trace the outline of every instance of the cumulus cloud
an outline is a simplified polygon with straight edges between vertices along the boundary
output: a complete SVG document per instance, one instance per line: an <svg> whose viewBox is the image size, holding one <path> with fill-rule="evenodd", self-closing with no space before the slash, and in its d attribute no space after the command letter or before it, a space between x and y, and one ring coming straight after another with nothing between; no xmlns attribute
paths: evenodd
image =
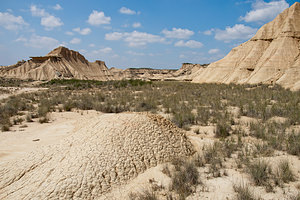
<svg viewBox="0 0 300 200"><path fill-rule="evenodd" d="M89 28L80 29L79 27L75 28L72 30L82 35L87 35L91 33L91 29Z"/></svg>
<svg viewBox="0 0 300 200"><path fill-rule="evenodd" d="M30 9L32 16L39 17L41 17L41 25L45 27L46 30L51 30L55 28L63 25L63 23L60 18L54 16L50 14L43 9L39 8L35 5L31 5Z"/></svg>
<svg viewBox="0 0 300 200"><path fill-rule="evenodd" d="M60 20L61 19L52 15L49 16L45 17L42 17L41 20L41 25L45 27L46 30L52 30L52 29L63 25L63 22Z"/></svg>
<svg viewBox="0 0 300 200"><path fill-rule="evenodd" d="M265 22L273 20L275 17L285 9L289 7L289 4L284 0L275 1L265 2L262 0L256 0L258 1L254 2L252 6L253 8L251 11L247 12L247 13L244 17L242 16L239 18L247 22Z"/></svg>
<svg viewBox="0 0 300 200"><path fill-rule="evenodd" d="M112 48L108 47L106 47L101 49L100 48L99 52L107 54L107 53L111 53L112 52Z"/></svg>
<svg viewBox="0 0 300 200"><path fill-rule="evenodd" d="M194 40L190 40L185 42L182 40L179 41L174 44L174 46L181 47L196 48L200 48L204 45L202 43Z"/></svg>
<svg viewBox="0 0 300 200"><path fill-rule="evenodd" d="M8 30L12 30L15 31L23 28L23 27L28 25L21 16L15 16L9 13L5 12L4 13L0 12L0 26L1 26Z"/></svg>
<svg viewBox="0 0 300 200"><path fill-rule="evenodd" d="M30 8L30 9L32 16L39 17L44 17L49 15L49 13L48 13L43 9L39 8L35 5L31 5Z"/></svg>
<svg viewBox="0 0 300 200"><path fill-rule="evenodd" d="M131 15L140 14L140 12L137 12L128 8L124 7L122 7L122 9L121 7L119 11L122 15L123 14Z"/></svg>
<svg viewBox="0 0 300 200"><path fill-rule="evenodd" d="M165 41L165 39L159 36L143 32L134 31L130 33L127 32L123 33L117 32L109 33L105 35L105 39L108 40L122 40L126 42L131 47L145 46L146 45L149 43L161 43Z"/></svg>
<svg viewBox="0 0 300 200"><path fill-rule="evenodd" d="M52 8L55 10L62 10L62 7L58 4L57 4Z"/></svg>
<svg viewBox="0 0 300 200"><path fill-rule="evenodd" d="M218 40L223 40L224 42L228 42L234 40L245 39L249 39L252 37L253 37L257 30L258 29L250 27L242 24L237 24L232 27L226 27L226 29L225 30L221 30L217 29L215 32L215 39Z"/></svg>
<svg viewBox="0 0 300 200"><path fill-rule="evenodd" d="M207 52L210 54L215 54L220 52L220 50L218 49L211 49Z"/></svg>
<svg viewBox="0 0 300 200"><path fill-rule="evenodd" d="M133 23L132 27L134 28L138 28L141 27L141 23L137 22Z"/></svg>
<svg viewBox="0 0 300 200"><path fill-rule="evenodd" d="M194 32L190 30L186 29L176 28L172 28L172 30L170 31L166 29L165 29L161 32L166 36L164 37L171 38L182 39L186 39L192 36L193 34L194 36Z"/></svg>
<svg viewBox="0 0 300 200"><path fill-rule="evenodd" d="M112 32L114 33L109 33L105 34L105 39L108 40L119 40L123 37L124 33L116 32Z"/></svg>
<svg viewBox="0 0 300 200"><path fill-rule="evenodd" d="M77 44L81 43L81 39L77 38L73 38L70 42L72 44Z"/></svg>
<svg viewBox="0 0 300 200"><path fill-rule="evenodd" d="M212 35L212 34L214 30L215 29L209 29L211 30L207 30L202 33L205 35Z"/></svg>
<svg viewBox="0 0 300 200"><path fill-rule="evenodd" d="M89 24L95 26L101 25L104 24L110 24L111 18L112 17L106 17L104 13L105 12L99 11L99 12L94 10L89 16L88 21Z"/></svg>
<svg viewBox="0 0 300 200"><path fill-rule="evenodd" d="M23 42L25 46L42 49L52 49L56 47L60 44L59 41L53 38L49 37L36 35L34 34L29 38L21 37L16 40L18 42Z"/></svg>

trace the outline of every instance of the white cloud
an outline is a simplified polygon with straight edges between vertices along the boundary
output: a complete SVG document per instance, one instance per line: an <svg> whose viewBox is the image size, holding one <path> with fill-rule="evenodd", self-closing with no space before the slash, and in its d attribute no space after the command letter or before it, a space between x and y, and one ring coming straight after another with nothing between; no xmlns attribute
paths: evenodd
<svg viewBox="0 0 300 200"><path fill-rule="evenodd" d="M194 40L190 40L185 42L182 40L179 41L174 44L174 46L181 47L196 48L200 48L204 45L202 43Z"/></svg>
<svg viewBox="0 0 300 200"><path fill-rule="evenodd" d="M162 32L165 36L165 37L169 38L186 39L195 34L194 33L194 32L190 30L186 29L176 28L172 28L172 30L170 31L166 29L165 28Z"/></svg>
<svg viewBox="0 0 300 200"><path fill-rule="evenodd" d="M106 54L112 52L112 48L108 47L106 47L99 50L99 51Z"/></svg>
<svg viewBox="0 0 300 200"><path fill-rule="evenodd" d="M128 43L128 45L132 47L143 46L149 43L160 43L164 41L164 39L159 36L143 32L139 32L135 31L134 32L126 34L125 33L125 37L124 41Z"/></svg>
<svg viewBox="0 0 300 200"><path fill-rule="evenodd" d="M56 47L60 44L59 41L53 38L44 36L40 36L33 34L29 39L22 37L19 38L15 41L19 42L23 42L25 46L34 47L32 48L47 49L52 49Z"/></svg>
<svg viewBox="0 0 300 200"><path fill-rule="evenodd" d="M55 28L63 25L63 23L60 18L56 17L52 15L51 15L43 9L39 8L35 5L31 5L30 9L32 16L39 17L41 17L41 25L45 27L46 30L51 30Z"/></svg>
<svg viewBox="0 0 300 200"><path fill-rule="evenodd" d="M124 32L126 33L115 32L106 34L105 37L106 40L121 40L121 39L126 42L127 42L130 47L135 47L148 45L146 44L151 43L161 43L165 41L165 39L159 36L143 32L134 31L130 33Z"/></svg>
<svg viewBox="0 0 300 200"><path fill-rule="evenodd" d="M212 35L212 34L214 30L215 29L209 29L211 30L207 30L202 33L205 35Z"/></svg>
<svg viewBox="0 0 300 200"><path fill-rule="evenodd" d="M64 33L67 35L72 36L75 34L73 32L69 31L68 31Z"/></svg>
<svg viewBox="0 0 300 200"><path fill-rule="evenodd" d="M215 54L220 52L220 50L218 49L211 49L207 52L210 54Z"/></svg>
<svg viewBox="0 0 300 200"><path fill-rule="evenodd" d="M0 26L1 26L8 30L18 30L23 28L23 27L28 25L21 16L15 16L9 13L4 13L0 12Z"/></svg>
<svg viewBox="0 0 300 200"><path fill-rule="evenodd" d="M108 40L119 40L123 37L123 33L117 32L112 32L114 33L109 33L105 34L105 39Z"/></svg>
<svg viewBox="0 0 300 200"><path fill-rule="evenodd" d="M36 5L32 5L31 4L30 9L32 16L38 17L42 17L49 16L49 13L48 13L43 9L38 8Z"/></svg>
<svg viewBox="0 0 300 200"><path fill-rule="evenodd" d="M141 23L137 22L136 22L134 23L133 23L132 27L137 28L141 27Z"/></svg>
<svg viewBox="0 0 300 200"><path fill-rule="evenodd" d="M90 45L89 43L89 47L95 47L95 44L91 43Z"/></svg>
<svg viewBox="0 0 300 200"><path fill-rule="evenodd" d="M73 38L70 42L72 44L77 44L81 43L81 39L77 38Z"/></svg>
<svg viewBox="0 0 300 200"><path fill-rule="evenodd" d="M253 22L257 21L262 22L266 22L272 20L280 13L285 9L289 7L289 4L284 0L270 1L269 3L265 2L262 0L256 0L258 1L254 2L252 6L253 8L251 11L247 12L247 13L244 17L240 17L240 19L245 21L248 22Z"/></svg>
<svg viewBox="0 0 300 200"><path fill-rule="evenodd" d="M75 28L72 30L82 35L87 35L91 33L91 29L89 28L80 29L79 27Z"/></svg>
<svg viewBox="0 0 300 200"><path fill-rule="evenodd" d="M88 21L89 24L95 26L97 26L103 24L110 24L111 18L112 17L106 17L104 13L105 12L99 11L99 12L94 10L89 16Z"/></svg>
<svg viewBox="0 0 300 200"><path fill-rule="evenodd" d="M107 47L100 49L91 51L89 54L91 54L89 55L94 57L97 56L101 55L99 56L105 56L116 57L115 55L117 54L112 55L113 51L112 48L108 47ZM105 54L107 55L104 55Z"/></svg>
<svg viewBox="0 0 300 200"><path fill-rule="evenodd" d="M44 26L46 30L52 30L52 29L63 25L63 22L60 20L61 19L52 15L49 16L45 17L42 17L41 20L41 25L43 25Z"/></svg>
<svg viewBox="0 0 300 200"><path fill-rule="evenodd" d="M52 8L55 10L62 10L63 8L58 4L57 4Z"/></svg>
<svg viewBox="0 0 300 200"><path fill-rule="evenodd" d="M137 12L128 8L124 7L120 8L119 12L123 14L131 15L140 14L140 12Z"/></svg>
<svg viewBox="0 0 300 200"><path fill-rule="evenodd" d="M249 39L252 37L253 37L257 30L258 29L250 27L242 24L237 24L232 27L226 27L226 29L225 30L221 30L217 29L216 31L215 38L217 40L222 40L226 42L228 42L232 40L245 39Z"/></svg>

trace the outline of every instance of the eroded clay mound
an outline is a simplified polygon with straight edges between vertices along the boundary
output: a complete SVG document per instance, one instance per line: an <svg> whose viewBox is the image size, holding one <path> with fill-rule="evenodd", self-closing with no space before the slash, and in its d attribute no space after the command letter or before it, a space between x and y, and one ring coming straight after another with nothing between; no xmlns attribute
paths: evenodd
<svg viewBox="0 0 300 200"><path fill-rule="evenodd" d="M204 70L201 69L196 72L194 76L193 82L204 83L223 83L256 84L260 83L269 84L279 84L284 87L296 90L300 88L300 33L300 3L296 2L289 8L285 10L272 21L261 27L253 38L237 47L232 49L232 51L224 58L216 62L211 64Z"/></svg>
<svg viewBox="0 0 300 200"><path fill-rule="evenodd" d="M181 130L164 118L154 115L130 113L123 113L121 114L104 114L91 122L68 138L55 145L45 147L28 155L21 160L13 162L0 164L0 199L47 199L52 198L59 199L93 199L110 190L113 185L125 183L147 169L163 162L169 161L173 158L187 156L193 154L193 147Z"/></svg>

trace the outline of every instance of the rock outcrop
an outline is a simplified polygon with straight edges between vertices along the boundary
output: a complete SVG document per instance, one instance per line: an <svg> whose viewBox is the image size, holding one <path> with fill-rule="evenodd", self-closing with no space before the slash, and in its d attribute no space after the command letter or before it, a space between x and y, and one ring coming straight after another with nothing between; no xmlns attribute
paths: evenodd
<svg viewBox="0 0 300 200"><path fill-rule="evenodd" d="M115 68L111 68L110 71L113 75L116 81L117 80L125 80L132 79L149 80L153 81L164 80L173 79L174 77L173 73L177 71L176 70L168 69L162 69L142 68L129 68L124 70Z"/></svg>
<svg viewBox="0 0 300 200"><path fill-rule="evenodd" d="M185 157L194 153L194 149L192 145L185 135L183 131L164 118L156 115L140 113L124 113L120 114L105 114L91 119L89 123L59 143L55 145L44 147L29 154L21 160L12 161L8 161L0 163L0 199L96 199L107 192L114 186L125 183L147 169L161 163L169 161L177 157Z"/></svg>
<svg viewBox="0 0 300 200"><path fill-rule="evenodd" d="M300 3L297 2L289 8L285 10L272 21L261 27L253 38L237 47L233 49L227 56L220 60L209 65L207 69L196 72L193 82L204 83L216 82L217 83L244 83L255 84L259 83L272 84L279 84L287 88L295 89L300 89L300 7Z"/></svg>
<svg viewBox="0 0 300 200"><path fill-rule="evenodd" d="M45 56L37 57L31 57L31 59L27 61L19 62L15 65L8 66L0 68L0 76L8 78L32 79L35 80L49 80L57 78L68 78L85 79L102 80L104 81L113 79L113 77L110 73L108 69L103 61L98 61L91 63L86 60L80 53L63 47L58 47L49 53Z"/></svg>
<svg viewBox="0 0 300 200"><path fill-rule="evenodd" d="M200 72L198 71L203 70L209 65L207 64L197 64L187 63L183 63L181 68L175 72L173 74L174 77L177 77L175 78L176 80L191 81L195 76L196 72Z"/></svg>

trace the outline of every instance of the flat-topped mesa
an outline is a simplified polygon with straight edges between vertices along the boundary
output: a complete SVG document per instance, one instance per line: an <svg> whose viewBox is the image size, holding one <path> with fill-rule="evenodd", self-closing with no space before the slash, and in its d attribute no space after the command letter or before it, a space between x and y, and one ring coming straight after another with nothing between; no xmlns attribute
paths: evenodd
<svg viewBox="0 0 300 200"><path fill-rule="evenodd" d="M204 83L223 83L256 84L260 83L269 84L279 84L286 88L294 90L300 89L300 21L300 3L296 2L295 4L285 10L272 21L261 27L253 38L237 47L233 48L229 54L222 59L209 65L206 69L197 71L196 75L193 79L193 82Z"/></svg>

